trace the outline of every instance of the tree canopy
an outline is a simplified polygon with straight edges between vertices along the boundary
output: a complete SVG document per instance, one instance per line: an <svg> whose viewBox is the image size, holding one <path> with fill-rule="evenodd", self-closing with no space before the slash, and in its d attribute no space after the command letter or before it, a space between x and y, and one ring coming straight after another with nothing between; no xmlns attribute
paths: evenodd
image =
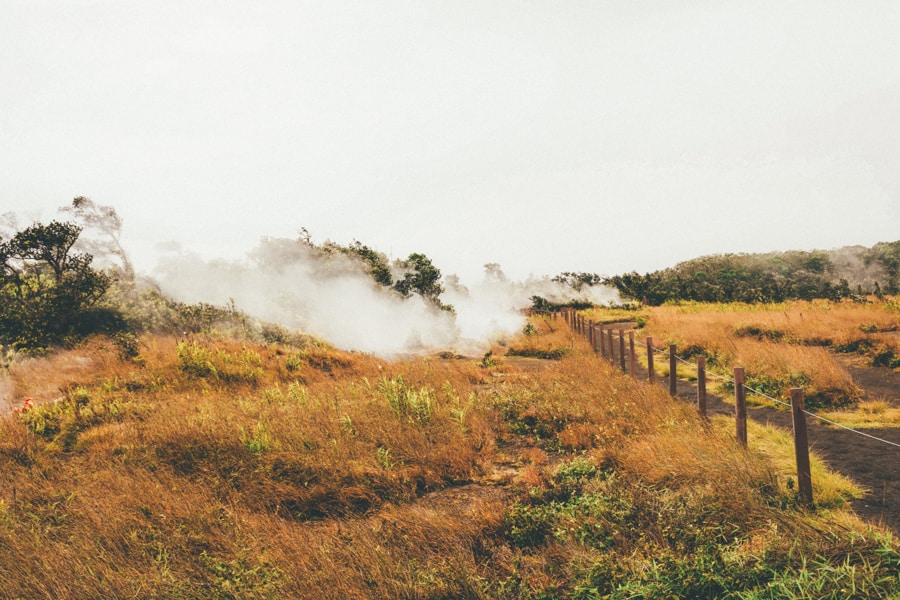
<svg viewBox="0 0 900 600"><path fill-rule="evenodd" d="M110 284L110 277L92 268L91 254L75 252L73 248L81 232L81 227L72 223L54 221L47 225L36 223L16 233L9 239L0 239L0 342L20 347L33 348L60 342L83 331L91 323L87 313L103 296Z"/></svg>

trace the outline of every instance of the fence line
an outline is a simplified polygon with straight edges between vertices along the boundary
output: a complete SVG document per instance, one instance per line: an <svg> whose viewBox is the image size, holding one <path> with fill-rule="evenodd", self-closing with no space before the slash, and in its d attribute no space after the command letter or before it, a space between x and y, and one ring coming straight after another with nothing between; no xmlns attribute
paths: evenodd
<svg viewBox="0 0 900 600"><path fill-rule="evenodd" d="M790 388L791 402L785 402L744 384L745 376L743 367L734 367L734 379L706 370L706 356L699 356L696 365L677 356L676 344L670 344L669 350L653 347L652 337L646 337L648 371L648 383L653 384L655 380L655 373L653 355L657 353L669 356L669 393L676 397L676 369L678 361L698 370L697 406L702 418L706 419L706 375L733 384L735 395L736 438L742 446L747 447L747 438L745 390L791 409L798 479L798 491L801 501L812 507L812 487L809 462L808 440L805 417L809 416L853 433L899 448L900 444L842 425L805 409L802 388ZM623 372L629 372L633 378L637 378L633 330L629 330L630 369L626 368L624 329L620 328L617 336L611 327L585 320L573 309L563 309L563 317L573 330L588 337L592 350L598 353L597 336L599 332L599 354L615 366L616 361L614 336L619 339L619 362Z"/></svg>
<svg viewBox="0 0 900 600"><path fill-rule="evenodd" d="M859 430L851 428L804 409L803 413L811 417L846 430L880 442L900 448L900 444L874 436ZM792 404L779 399L754 388L744 385L744 389L754 394L765 398L775 403L786 407L791 408ZM736 384L735 380L714 372L711 373L707 371L707 375L710 375L727 383ZM691 367L695 367L695 365L686 360L676 356L677 360ZM654 348L655 351L664 354L668 354L667 350Z"/></svg>

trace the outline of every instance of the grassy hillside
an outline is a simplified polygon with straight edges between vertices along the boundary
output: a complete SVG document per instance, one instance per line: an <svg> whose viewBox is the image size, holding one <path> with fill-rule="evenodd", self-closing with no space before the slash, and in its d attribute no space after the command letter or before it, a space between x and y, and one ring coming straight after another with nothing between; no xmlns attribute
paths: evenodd
<svg viewBox="0 0 900 600"><path fill-rule="evenodd" d="M633 272L602 279L605 283L616 287L624 297L654 306L673 301L721 302L781 302L789 300L860 298L866 295L897 294L900 290L900 241L875 244L872 248L854 246L828 251L797 251L754 254L730 254L705 256L680 263L670 268L642 275Z"/></svg>
<svg viewBox="0 0 900 600"><path fill-rule="evenodd" d="M103 336L38 359L17 359L8 369L15 399L34 398L35 407L0 419L0 591L8 598L510 598L808 597L887 596L900 594L900 551L891 537L854 519L844 502L859 490L831 474L816 481L816 510L801 509L790 486L791 468L773 458L785 437L752 435L768 447L737 448L725 423L701 424L689 407L608 367L558 320L534 318L526 335L504 347L483 358L433 357L391 361L336 350L311 338L255 342L210 334L180 339L148 334L138 339L130 352Z"/></svg>

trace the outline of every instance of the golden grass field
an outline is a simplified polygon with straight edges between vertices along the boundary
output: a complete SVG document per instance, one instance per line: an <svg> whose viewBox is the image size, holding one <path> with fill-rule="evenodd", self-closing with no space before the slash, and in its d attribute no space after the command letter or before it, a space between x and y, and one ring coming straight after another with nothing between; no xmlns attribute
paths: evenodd
<svg viewBox="0 0 900 600"><path fill-rule="evenodd" d="M747 375L747 385L782 401L788 400L790 387L803 387L808 406L841 408L853 405L861 399L861 391L836 355L865 358L867 363L896 368L900 363L900 300L890 297L879 301L873 297L868 303L819 301L798 301L775 304L708 304L692 303L643 308L638 315L645 326L639 333L640 338L652 336L655 347L667 349L669 344L676 344L679 356L692 362L698 354L706 355L708 371L729 378L736 366L743 366ZM607 319L602 308L584 312L586 317L600 321ZM668 374L668 365L664 360L655 364L662 374ZM765 398L756 395L755 400L766 404ZM891 413L882 413L888 424ZM690 368L685 367L685 376L691 376Z"/></svg>
<svg viewBox="0 0 900 600"><path fill-rule="evenodd" d="M122 359L111 341L100 336L72 349L14 363L7 374L18 402L32 396L36 408L0 419L0 598L457 598L780 597L789 590L838 596L850 586L875 595L900 594L900 554L891 534L857 520L846 504L861 491L814 459L816 508L810 512L797 503L784 433L754 432L749 452L737 446L726 424L700 422L693 408L670 398L664 390L626 377L602 361L559 319L532 317L530 333L496 346L488 357L420 357L389 361L311 341L300 346L261 344L212 336L184 339L144 336L137 359ZM771 361L764 342L725 335L739 323L764 324L801 337L838 328L829 309L789 307L767 312L723 312L707 327L689 310L666 308L649 314L652 334L684 344L714 345L734 360ZM889 325L897 314L862 308L868 321ZM812 365L821 348L797 345Z"/></svg>

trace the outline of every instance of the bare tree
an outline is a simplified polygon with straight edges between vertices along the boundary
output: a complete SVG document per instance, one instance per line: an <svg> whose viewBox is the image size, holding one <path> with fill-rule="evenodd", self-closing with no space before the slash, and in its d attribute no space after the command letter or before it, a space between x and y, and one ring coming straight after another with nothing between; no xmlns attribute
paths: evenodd
<svg viewBox="0 0 900 600"><path fill-rule="evenodd" d="M110 206L97 204L88 197L80 196L73 199L72 204L60 208L60 212L70 214L85 231L91 233L93 237L82 236L78 242L80 249L95 256L108 259L112 257L120 262L124 277L133 282L135 276L133 266L120 240L122 220L114 208Z"/></svg>

